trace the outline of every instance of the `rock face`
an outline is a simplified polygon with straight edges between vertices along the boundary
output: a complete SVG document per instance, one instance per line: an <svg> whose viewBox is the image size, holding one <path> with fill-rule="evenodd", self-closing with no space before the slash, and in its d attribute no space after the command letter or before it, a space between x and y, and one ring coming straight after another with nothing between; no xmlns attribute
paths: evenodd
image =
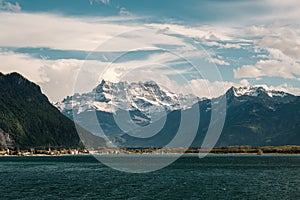
<svg viewBox="0 0 300 200"><path fill-rule="evenodd" d="M1 142L2 146L9 145L13 145L22 148L42 148L51 146L52 147L62 148L75 147L79 147L81 144L77 131L73 122L69 119L60 113L58 109L53 106L48 100L46 96L42 94L39 86L29 81L19 74L13 73L6 75L0 73L0 127L2 131L0 131ZM78 134L90 134L82 129L83 130ZM101 141L105 144L104 140Z"/></svg>
<svg viewBox="0 0 300 200"><path fill-rule="evenodd" d="M2 148L6 148L13 147L15 146L15 142L8 133L5 133L1 128L0 130L0 145Z"/></svg>

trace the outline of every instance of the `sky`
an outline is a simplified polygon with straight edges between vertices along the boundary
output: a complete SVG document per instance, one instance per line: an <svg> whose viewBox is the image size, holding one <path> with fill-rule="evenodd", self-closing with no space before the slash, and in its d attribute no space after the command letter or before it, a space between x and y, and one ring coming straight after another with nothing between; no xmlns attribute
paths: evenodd
<svg viewBox="0 0 300 200"><path fill-rule="evenodd" d="M64 0L33 0L29 1L23 0L12 1L6 0L0 0L0 69L1 73L19 72L27 78L41 86L42 90L52 102L59 101L75 92L86 92L92 89L103 79L115 82L122 81L134 82L152 80L171 91L179 93L193 93L201 97L216 97L223 94L230 86L262 86L266 88L288 92L300 96L300 28L299 24L300 2L296 0L281 1L277 0L175 0L78 0L74 1Z"/></svg>

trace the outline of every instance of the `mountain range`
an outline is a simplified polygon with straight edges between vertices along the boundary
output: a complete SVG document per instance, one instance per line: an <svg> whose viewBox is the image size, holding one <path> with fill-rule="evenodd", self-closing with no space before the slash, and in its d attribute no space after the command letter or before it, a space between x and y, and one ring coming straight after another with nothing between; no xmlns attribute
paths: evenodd
<svg viewBox="0 0 300 200"><path fill-rule="evenodd" d="M132 83L123 82L115 83L104 80L90 92L82 94L76 94L66 98L61 102L55 104L60 111L66 116L96 135L103 136L103 134L116 144L127 147L161 147L167 145L175 136L179 128L182 112L187 112L195 107L199 108L199 113L201 117L198 123L198 131L191 147L200 147L210 125L212 103L218 103L218 98L214 99L199 98L193 95L187 95L177 94L167 90L152 81ZM289 94L281 91L269 90L262 87L231 87L221 98L226 97L227 106L226 117L222 133L216 146L245 145L259 146L268 145L300 145L300 97ZM160 127L155 135L148 134L144 128L149 126L156 127ZM185 130L187 138L191 133L191 130ZM97 123L91 119L96 117Z"/></svg>
<svg viewBox="0 0 300 200"><path fill-rule="evenodd" d="M232 87L222 96L214 99L200 98L193 95L182 95L169 91L152 81L132 83L123 82L115 83L103 81L90 92L66 97L62 102L51 104L38 85L29 81L19 74L13 73L5 75L0 72L0 147L40 148L55 147L60 148L83 147L83 143L89 147L98 148L106 146L106 141L102 137L107 137L111 142L124 147L164 147L173 139L180 128L181 118L183 114L197 108L200 120L193 116L186 121L199 125L191 147L197 147L201 146L211 123L212 104L218 104L221 98L226 98L226 116L223 129L216 146L245 145L259 146L300 145L300 97L280 91L269 90L262 87ZM194 134L192 128L184 130L182 141Z"/></svg>

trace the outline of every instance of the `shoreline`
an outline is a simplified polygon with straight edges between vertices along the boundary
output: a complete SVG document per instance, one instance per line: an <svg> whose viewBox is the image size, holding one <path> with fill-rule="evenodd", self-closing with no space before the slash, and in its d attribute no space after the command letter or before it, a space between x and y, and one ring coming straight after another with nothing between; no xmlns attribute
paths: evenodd
<svg viewBox="0 0 300 200"><path fill-rule="evenodd" d="M119 153L113 154L115 153L107 154L100 154L102 153L94 154L90 154L86 153L88 154L60 154L56 155L42 154L21 155L0 155L0 157L53 157L74 156L162 156L160 157L167 156L177 155L186 156L198 156L202 154L200 153L182 153L184 154L178 153L166 153L162 154L154 153L141 153L143 154L137 153L133 153L129 154L123 153ZM203 153L207 155L204 156L243 156L241 155L250 156L269 156L267 155L275 156L292 155L296 156L299 155L300 157L300 153L266 153L259 155L261 154L253 153Z"/></svg>
<svg viewBox="0 0 300 200"><path fill-rule="evenodd" d="M189 148L191 149L177 148L165 148L161 149L157 148L122 148L118 149L110 148L105 148L97 150L79 149L53 149L49 148L48 150L42 149L36 149L32 148L27 150L22 150L11 147L4 149L0 150L0 156L48 156L87 155L151 155L202 155L200 154L209 155L296 155L300 154L300 146L286 145L288 146L263 146L259 147L245 146L236 146L218 147L211 149Z"/></svg>

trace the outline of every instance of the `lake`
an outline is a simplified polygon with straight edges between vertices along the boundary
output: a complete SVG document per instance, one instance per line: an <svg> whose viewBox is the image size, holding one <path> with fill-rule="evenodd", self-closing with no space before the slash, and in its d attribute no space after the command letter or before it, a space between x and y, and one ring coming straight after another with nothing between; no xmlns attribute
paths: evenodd
<svg viewBox="0 0 300 200"><path fill-rule="evenodd" d="M107 167L99 162L92 156L86 155L80 156L16 157L0 157L0 175L1 179L0 190L0 199L300 199L300 155L265 155L261 156L251 155L211 155L200 160L197 156L189 155L184 156L171 165L165 168L154 172L143 174L133 174L117 171Z"/></svg>

